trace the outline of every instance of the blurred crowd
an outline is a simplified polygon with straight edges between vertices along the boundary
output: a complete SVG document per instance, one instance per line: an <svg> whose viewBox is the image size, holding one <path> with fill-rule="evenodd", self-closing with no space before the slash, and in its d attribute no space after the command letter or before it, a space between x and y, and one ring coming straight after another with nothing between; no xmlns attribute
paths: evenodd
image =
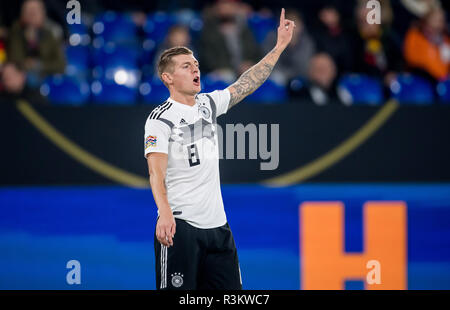
<svg viewBox="0 0 450 310"><path fill-rule="evenodd" d="M345 94L339 91L338 82L341 78L350 74L362 74L378 80L387 98L399 74L407 72L419 77L434 86L448 79L450 70L450 40L447 16L449 1L437 0L381 0L381 24L368 24L367 17L372 8L367 8L367 0L326 1L316 0L309 4L281 1L275 4L265 1L216 0L212 1L168 1L161 7L154 3L148 4L120 1L81 1L82 21L87 28L90 38L87 43L91 49L102 48L109 42L96 41L96 17L110 10L129 14L137 29L136 38L140 50L148 54L139 64L141 79L152 76L158 55L166 48L181 45L190 47L199 59L203 76L229 83L257 62L275 45L278 16L282 5L286 7L286 18L294 20L297 27L291 44L282 55L270 79L275 84L286 89L291 98L305 98L319 105L335 102L346 102ZM42 85L51 76L69 74L68 48L79 43L71 35L71 27L66 20L67 12L66 1L25 0L12 3L0 2L0 98L9 100L23 98L33 102L46 102L46 93L42 91ZM148 16L158 10L183 11L182 16L200 16L200 24L173 23L164 31L158 31L152 44L147 40L146 31ZM98 72L91 68L85 79L91 81Z"/></svg>

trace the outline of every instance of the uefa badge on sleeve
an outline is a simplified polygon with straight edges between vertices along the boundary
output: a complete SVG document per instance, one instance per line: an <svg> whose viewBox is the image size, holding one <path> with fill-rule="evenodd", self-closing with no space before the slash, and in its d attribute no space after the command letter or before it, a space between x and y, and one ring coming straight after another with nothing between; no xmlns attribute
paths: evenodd
<svg viewBox="0 0 450 310"><path fill-rule="evenodd" d="M146 138L145 146L145 150L146 149L150 147L156 147L157 143L157 137L155 136L151 136L151 135Z"/></svg>

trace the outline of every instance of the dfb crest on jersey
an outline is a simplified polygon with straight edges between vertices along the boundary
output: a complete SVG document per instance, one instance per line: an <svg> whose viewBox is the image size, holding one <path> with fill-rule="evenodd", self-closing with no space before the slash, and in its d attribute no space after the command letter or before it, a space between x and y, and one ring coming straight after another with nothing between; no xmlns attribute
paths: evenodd
<svg viewBox="0 0 450 310"><path fill-rule="evenodd" d="M211 114L210 110L205 106L204 107L203 105L199 107L199 109L203 117L206 119L210 118Z"/></svg>
<svg viewBox="0 0 450 310"><path fill-rule="evenodd" d="M179 273L173 273L175 274L171 274L172 279L171 280L172 285L177 288L182 286L183 284L183 274Z"/></svg>

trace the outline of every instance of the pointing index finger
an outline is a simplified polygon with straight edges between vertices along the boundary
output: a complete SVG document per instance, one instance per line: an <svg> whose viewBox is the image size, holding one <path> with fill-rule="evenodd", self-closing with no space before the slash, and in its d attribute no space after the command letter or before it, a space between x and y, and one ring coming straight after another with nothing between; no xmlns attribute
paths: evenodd
<svg viewBox="0 0 450 310"><path fill-rule="evenodd" d="M280 25L283 25L284 27L285 15L285 10L286 9L282 8L280 16Z"/></svg>

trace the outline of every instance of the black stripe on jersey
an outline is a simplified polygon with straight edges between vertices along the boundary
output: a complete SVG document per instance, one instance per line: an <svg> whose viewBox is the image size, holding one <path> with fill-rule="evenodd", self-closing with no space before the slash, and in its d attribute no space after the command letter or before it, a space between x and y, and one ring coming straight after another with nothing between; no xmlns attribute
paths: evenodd
<svg viewBox="0 0 450 310"><path fill-rule="evenodd" d="M155 118L155 119L159 119L162 114L166 111L171 108L172 104L171 102L170 104L163 109L161 111Z"/></svg>
<svg viewBox="0 0 450 310"><path fill-rule="evenodd" d="M170 127L171 130L174 126L174 124L170 121L164 118L159 118L158 120L164 123Z"/></svg>
<svg viewBox="0 0 450 310"><path fill-rule="evenodd" d="M208 98L210 102L210 104L212 111L212 120L214 124L216 122L216 118L217 110L216 104L212 97L210 95L206 94L206 95Z"/></svg>
<svg viewBox="0 0 450 310"><path fill-rule="evenodd" d="M169 103L170 102L166 101L165 102L156 107L151 113L149 117L150 119L154 119L155 117L161 110L162 109L168 105Z"/></svg>
<svg viewBox="0 0 450 310"><path fill-rule="evenodd" d="M154 109L153 110L151 113L149 118L152 119L154 119L156 115L160 112L162 108L166 107L169 103L170 102L166 101L165 102L161 104Z"/></svg>

